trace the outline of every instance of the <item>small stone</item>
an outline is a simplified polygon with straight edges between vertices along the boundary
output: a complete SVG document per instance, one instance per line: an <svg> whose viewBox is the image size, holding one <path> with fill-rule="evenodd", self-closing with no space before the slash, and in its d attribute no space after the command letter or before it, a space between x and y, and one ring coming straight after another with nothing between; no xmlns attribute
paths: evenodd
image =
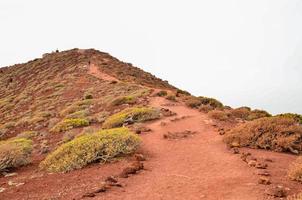
<svg viewBox="0 0 302 200"><path fill-rule="evenodd" d="M239 142L235 142L235 141L231 143L231 147L240 147L240 146Z"/></svg>
<svg viewBox="0 0 302 200"><path fill-rule="evenodd" d="M16 176L18 174L16 173L4 173L4 175L3 173L4 177L9 177Z"/></svg>
<svg viewBox="0 0 302 200"><path fill-rule="evenodd" d="M239 154L240 152L239 153L239 148L237 147L235 147L231 149L232 153L235 154Z"/></svg>
<svg viewBox="0 0 302 200"><path fill-rule="evenodd" d="M285 188L282 186L273 186L272 188L268 188L265 192L267 194L271 196L278 197L283 198L281 197L286 197L288 195L287 192L286 188Z"/></svg>
<svg viewBox="0 0 302 200"><path fill-rule="evenodd" d="M268 185L272 184L271 183L270 179L267 177L261 176L258 181L259 184Z"/></svg>
<svg viewBox="0 0 302 200"><path fill-rule="evenodd" d="M0 193L4 192L6 189L1 187L0 188Z"/></svg>
<svg viewBox="0 0 302 200"><path fill-rule="evenodd" d="M251 167L255 167L257 162L254 160L250 160L249 162L248 160L248 165Z"/></svg>
<svg viewBox="0 0 302 200"><path fill-rule="evenodd" d="M91 198L96 196L96 194L94 193L87 193L83 195L83 198L87 197Z"/></svg>
<svg viewBox="0 0 302 200"><path fill-rule="evenodd" d="M267 162L273 162L273 160L269 158L265 158L264 161Z"/></svg>
<svg viewBox="0 0 302 200"><path fill-rule="evenodd" d="M105 181L108 182L113 183L117 183L118 181L114 176L110 176L106 178Z"/></svg>
<svg viewBox="0 0 302 200"><path fill-rule="evenodd" d="M144 155L142 154L135 154L134 156L137 161L145 161L146 159Z"/></svg>
<svg viewBox="0 0 302 200"><path fill-rule="evenodd" d="M257 175L264 176L270 176L270 173L268 171L264 171L260 170L257 172Z"/></svg>
<svg viewBox="0 0 302 200"><path fill-rule="evenodd" d="M257 163L255 167L259 169L266 169L268 165L266 163L258 162Z"/></svg>

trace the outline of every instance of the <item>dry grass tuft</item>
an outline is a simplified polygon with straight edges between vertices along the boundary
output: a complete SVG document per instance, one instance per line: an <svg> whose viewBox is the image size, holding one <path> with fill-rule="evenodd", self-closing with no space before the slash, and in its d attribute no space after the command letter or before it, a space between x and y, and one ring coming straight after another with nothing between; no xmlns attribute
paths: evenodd
<svg viewBox="0 0 302 200"><path fill-rule="evenodd" d="M224 140L229 146L233 146L235 144L242 147L246 147L266 149L275 151L284 152L291 152L296 154L302 152L302 126L299 125L292 119L284 117L266 117L247 122L234 128L226 133Z"/></svg>
<svg viewBox="0 0 302 200"><path fill-rule="evenodd" d="M293 180L297 181L302 182L302 156L298 157L296 161L293 162L288 171L288 176Z"/></svg>
<svg viewBox="0 0 302 200"><path fill-rule="evenodd" d="M29 164L31 160L30 161L30 157L32 150L32 141L27 139L21 138L16 138L14 139L10 139L5 141L1 141L0 144L0 171L6 170L11 168L15 168Z"/></svg>

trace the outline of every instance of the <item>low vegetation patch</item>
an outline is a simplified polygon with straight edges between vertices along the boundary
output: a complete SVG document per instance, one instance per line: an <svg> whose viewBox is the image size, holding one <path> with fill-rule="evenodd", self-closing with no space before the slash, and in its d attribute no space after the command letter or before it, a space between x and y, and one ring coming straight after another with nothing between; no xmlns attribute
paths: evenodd
<svg viewBox="0 0 302 200"><path fill-rule="evenodd" d="M50 131L53 132L62 132L78 127L88 126L89 125L89 121L86 119L80 118L77 118L73 119L65 119L54 126Z"/></svg>
<svg viewBox="0 0 302 200"><path fill-rule="evenodd" d="M31 139L39 135L39 132L35 131L26 131L22 132L15 137L20 138Z"/></svg>
<svg viewBox="0 0 302 200"><path fill-rule="evenodd" d="M302 152L302 126L298 125L295 120L286 117L282 117L268 117L257 119L253 121L248 122L238 126L226 133L224 140L229 146L235 146L257 148L272 150L282 152L291 152L297 154Z"/></svg>
<svg viewBox="0 0 302 200"><path fill-rule="evenodd" d="M283 113L285 114L280 114L276 116L280 116L294 119L297 123L302 124L302 115L293 113Z"/></svg>
<svg viewBox="0 0 302 200"><path fill-rule="evenodd" d="M299 156L295 162L294 160L294 162L290 167L288 173L289 177L293 180L297 181L302 182L302 156L300 156L300 158Z"/></svg>
<svg viewBox="0 0 302 200"><path fill-rule="evenodd" d="M118 128L114 129L102 130L96 133L83 135L78 137L73 140L62 145L49 155L46 158L40 165L41 169L51 172L67 172L76 169L82 168L88 164L94 162L99 161L106 162L111 160L116 157L133 153L138 147L140 143L140 138L135 134L131 132L126 128Z"/></svg>
<svg viewBox="0 0 302 200"><path fill-rule="evenodd" d="M166 96L168 95L167 91L163 90L162 90L158 92L157 91L156 95L161 97Z"/></svg>
<svg viewBox="0 0 302 200"><path fill-rule="evenodd" d="M29 164L31 160L30 161L30 157L32 150L32 141L24 138L17 138L13 139L10 139L5 141L1 141L0 144L0 171L3 171L11 168L15 168Z"/></svg>
<svg viewBox="0 0 302 200"><path fill-rule="evenodd" d="M103 125L103 128L110 128L121 127L125 123L143 122L144 121L156 119L160 117L160 111L154 108L150 107L132 107L134 108L129 108L122 111L113 115L106 119Z"/></svg>
<svg viewBox="0 0 302 200"><path fill-rule="evenodd" d="M124 104L134 104L136 102L136 98L133 96L121 96L123 97L118 97L114 99L111 103L111 105L116 106Z"/></svg>
<svg viewBox="0 0 302 200"><path fill-rule="evenodd" d="M223 104L219 101L213 98L206 97L202 97L203 96L199 97L193 97L189 98L186 102L186 105L192 108L198 108L202 105L207 105L212 107L213 109L218 108L223 108Z"/></svg>
<svg viewBox="0 0 302 200"><path fill-rule="evenodd" d="M208 114L210 117L216 120L222 121L226 121L230 119L231 116L229 112L226 112L222 110L211 110L213 111L209 111Z"/></svg>

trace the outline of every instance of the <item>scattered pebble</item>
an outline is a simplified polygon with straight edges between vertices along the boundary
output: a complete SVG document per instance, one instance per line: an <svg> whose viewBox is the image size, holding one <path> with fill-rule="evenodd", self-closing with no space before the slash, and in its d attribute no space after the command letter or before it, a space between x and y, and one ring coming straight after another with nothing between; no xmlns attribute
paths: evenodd
<svg viewBox="0 0 302 200"><path fill-rule="evenodd" d="M271 183L270 179L268 178L269 177L261 176L258 181L259 184L268 185L272 184Z"/></svg>

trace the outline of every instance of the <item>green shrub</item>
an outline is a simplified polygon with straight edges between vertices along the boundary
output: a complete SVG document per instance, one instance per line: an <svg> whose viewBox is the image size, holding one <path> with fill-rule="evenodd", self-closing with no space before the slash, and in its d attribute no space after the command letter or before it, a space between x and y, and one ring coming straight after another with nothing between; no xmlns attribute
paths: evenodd
<svg viewBox="0 0 302 200"><path fill-rule="evenodd" d="M174 102L177 101L176 98L176 96L174 95L168 95L166 98L167 100L174 101Z"/></svg>
<svg viewBox="0 0 302 200"><path fill-rule="evenodd" d="M110 160L116 157L133 153L138 147L140 143L140 138L126 128L117 128L115 129L101 130L101 131L91 134L84 135L80 136L69 142L62 145L49 155L47 156L45 160L40 163L40 168L46 170L50 172L67 172L76 169L82 168L88 164L93 162L100 161L105 162Z"/></svg>
<svg viewBox="0 0 302 200"><path fill-rule="evenodd" d="M270 117L273 116L266 111L264 110L260 110L256 109L252 111L251 111L248 117L247 116L247 120L251 120L249 121L253 120L266 117Z"/></svg>
<svg viewBox="0 0 302 200"><path fill-rule="evenodd" d="M302 148L301 144L302 138L302 126L298 125L292 118L280 117L268 117L262 118L247 122L236 127L232 129L225 134L224 141L230 146L235 146L232 144L236 144L236 146L256 148L266 149L271 150L282 152L289 152L296 153L302 152Z"/></svg>
<svg viewBox="0 0 302 200"><path fill-rule="evenodd" d="M103 128L110 128L121 127L127 120L131 120L134 122L140 122L149 120L156 119L160 117L160 113L157 109L149 107L134 107L132 108L128 108L107 118L104 123L103 126Z"/></svg>
<svg viewBox="0 0 302 200"><path fill-rule="evenodd" d="M32 141L27 139L21 138L17 138L13 139L10 139L5 141L1 141L0 144L0 171L3 171L10 168L15 168L26 165L31 162L30 161L30 157L32 150Z"/></svg>
<svg viewBox="0 0 302 200"><path fill-rule="evenodd" d="M74 118L76 119L65 119L54 126L50 131L53 132L63 132L69 130L73 128L87 126L89 125L89 121L86 119L78 118Z"/></svg>
<svg viewBox="0 0 302 200"><path fill-rule="evenodd" d="M199 106L204 105L208 105L212 107L213 108L222 108L223 106L223 104L217 100L213 98L203 97L192 97L194 96L190 97L186 102L186 105L192 108L199 108Z"/></svg>
<svg viewBox="0 0 302 200"><path fill-rule="evenodd" d="M121 96L123 97L118 97L114 99L111 103L111 105L116 106L124 104L134 104L136 102L136 98L133 96Z"/></svg>
<svg viewBox="0 0 302 200"><path fill-rule="evenodd" d="M161 97L166 96L167 96L168 93L166 92L168 91L162 90L158 92L157 91L156 95Z"/></svg>
<svg viewBox="0 0 302 200"><path fill-rule="evenodd" d="M185 103L188 107L193 108L199 108L197 107L201 106L202 103L200 99L195 97L192 97L188 99Z"/></svg>
<svg viewBox="0 0 302 200"><path fill-rule="evenodd" d="M176 94L177 98L178 97L182 95L186 96L190 96L192 95L188 92L183 90L177 89Z"/></svg>
<svg viewBox="0 0 302 200"><path fill-rule="evenodd" d="M209 105L213 107L214 108L222 108L223 106L223 104L219 101L213 98L205 97L199 96L201 97L197 97L200 99L201 103L201 104L205 105Z"/></svg>
<svg viewBox="0 0 302 200"><path fill-rule="evenodd" d="M285 114L280 114L276 116L280 116L294 119L296 122L302 124L302 115L293 113L283 113Z"/></svg>
<svg viewBox="0 0 302 200"><path fill-rule="evenodd" d="M302 156L301 156L297 158L296 161L293 162L288 171L288 176L293 180L297 181L302 182Z"/></svg>

